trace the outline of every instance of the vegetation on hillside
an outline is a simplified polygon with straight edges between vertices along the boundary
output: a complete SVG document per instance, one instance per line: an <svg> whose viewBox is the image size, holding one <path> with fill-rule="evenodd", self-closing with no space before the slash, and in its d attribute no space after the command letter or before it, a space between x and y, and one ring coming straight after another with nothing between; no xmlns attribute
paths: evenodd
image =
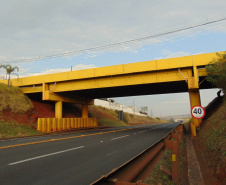
<svg viewBox="0 0 226 185"><path fill-rule="evenodd" d="M175 185L175 182L173 182L172 177L172 151L168 149L167 148L164 152L164 153L160 160L155 167L151 172L145 181L145 183L147 183L153 185L160 185L158 184L165 185ZM180 144L179 151L180 151L179 158L179 177L180 183L178 183L183 185L184 177L182 177L182 167L183 169L182 161L184 157L183 154L183 150L185 150L184 145L184 140L185 138L183 137Z"/></svg>
<svg viewBox="0 0 226 185"><path fill-rule="evenodd" d="M195 139L199 143L201 154L204 158L209 167L212 169L212 175L216 176L219 180L220 181L221 181L225 178L226 160L226 98L224 98L223 103L213 115L206 120L203 127L200 131L198 135Z"/></svg>
<svg viewBox="0 0 226 185"><path fill-rule="evenodd" d="M30 99L26 96L23 93L18 87L11 87L4 84L0 83L0 133L0 138L10 138L24 136L28 136L32 135L41 134L35 130L35 126L31 124L27 125L25 125L15 122L12 118L8 121L4 120L4 111L9 111L16 115L17 115L18 118L21 114L29 112L33 110L33 105Z"/></svg>
<svg viewBox="0 0 226 185"><path fill-rule="evenodd" d="M21 90L17 87L8 87L7 85L0 83L0 112L4 111L5 110L9 110L13 112L14 113L24 113L32 110L33 109L33 105L29 98L23 94Z"/></svg>
<svg viewBox="0 0 226 185"><path fill-rule="evenodd" d="M124 126L138 124L157 123L162 123L167 121L159 120L146 116L140 116L123 112L123 120L121 121L118 120L118 110L111 110L104 107L98 106L89 106L89 112L90 112L92 117L94 117L98 118L98 125L101 126Z"/></svg>
<svg viewBox="0 0 226 185"><path fill-rule="evenodd" d="M149 117L150 116L140 116L132 114L126 113L124 111L123 116L123 121L127 124L131 125L138 124L153 123L164 123L162 122L166 123L167 121L162 120Z"/></svg>
<svg viewBox="0 0 226 185"><path fill-rule="evenodd" d="M225 94L226 86L226 52L223 54L218 54L217 52L217 57L212 60L208 66L206 66L207 74L208 74L206 78L207 80L208 81L214 85L214 86L218 88L222 88Z"/></svg>
<svg viewBox="0 0 226 185"><path fill-rule="evenodd" d="M35 129L37 127L34 124L26 125L21 124L17 123L14 121L7 121L7 122L0 120L0 138L4 138L2 139L8 138L12 138L26 136L31 136L43 134Z"/></svg>

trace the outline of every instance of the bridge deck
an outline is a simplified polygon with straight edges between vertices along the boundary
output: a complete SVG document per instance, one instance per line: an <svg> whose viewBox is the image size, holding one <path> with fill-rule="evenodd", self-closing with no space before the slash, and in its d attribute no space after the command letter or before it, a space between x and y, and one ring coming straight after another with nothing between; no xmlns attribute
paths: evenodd
<svg viewBox="0 0 226 185"><path fill-rule="evenodd" d="M125 96L151 94L183 92L187 92L188 88L185 80L193 76L193 66L198 66L200 79L205 75L205 70L201 68L208 64L212 59L216 57L216 53L210 53L206 54L201 54L197 55L173 58L126 64L89 69L73 71L51 74L27 77L11 80L12 85L21 87L24 93L39 93L47 90L53 93L59 93L64 94L70 97L76 96L94 98L106 97ZM199 88L211 88L210 84L205 82ZM7 80L0 82L7 83Z"/></svg>

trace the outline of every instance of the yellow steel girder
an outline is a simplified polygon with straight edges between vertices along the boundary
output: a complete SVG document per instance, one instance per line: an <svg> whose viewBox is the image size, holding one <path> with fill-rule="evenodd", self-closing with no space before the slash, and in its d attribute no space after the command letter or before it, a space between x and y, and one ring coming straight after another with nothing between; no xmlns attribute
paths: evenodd
<svg viewBox="0 0 226 185"><path fill-rule="evenodd" d="M182 75L176 70L164 71L145 73L137 74L133 74L118 76L107 77L97 78L82 80L77 80L66 82L62 82L54 83L49 84L49 89L52 89L52 92L62 92L79 90L90 89L101 88L112 87L125 86L134 85L145 84L156 83L167 82L180 81L184 81L184 77L187 79L192 76L192 70L190 69L185 69L180 71L184 74Z"/></svg>
<svg viewBox="0 0 226 185"><path fill-rule="evenodd" d="M72 71L60 73L44 75L37 76L27 77L16 79L12 79L11 82L13 86L25 86L40 85L43 83L51 83L67 81L76 80L105 77L110 76L126 75L131 74L150 72L185 68L190 68L194 66L198 67L207 65L215 56L216 58L216 53L209 53L207 54L203 54L181 57L149 61L134 63L118 65L105 67L95 68L82 70ZM1 83L7 84L7 80L2 80ZM218 53L223 53L222 51Z"/></svg>

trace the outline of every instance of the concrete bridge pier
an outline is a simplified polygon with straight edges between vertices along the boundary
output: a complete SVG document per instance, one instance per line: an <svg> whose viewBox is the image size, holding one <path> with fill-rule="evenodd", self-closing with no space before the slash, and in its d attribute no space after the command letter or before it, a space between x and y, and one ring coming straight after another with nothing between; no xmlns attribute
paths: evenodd
<svg viewBox="0 0 226 185"><path fill-rule="evenodd" d="M199 89L199 77L198 70L196 65L194 65L193 68L193 74L194 76L188 78L188 88L190 100L190 103L191 109L195 106L201 106L201 103ZM199 126L202 121L202 119L200 119L192 118L192 123L190 124L191 128L191 130L192 136L196 136L196 128L199 127Z"/></svg>
<svg viewBox="0 0 226 185"><path fill-rule="evenodd" d="M63 102L61 101L57 101L59 102L55 102L55 118L62 118L63 112ZM82 118L88 118L88 106L87 104L83 104L82 107Z"/></svg>
<svg viewBox="0 0 226 185"><path fill-rule="evenodd" d="M61 101L57 101L59 102L55 102L55 118L62 118L63 106L63 102Z"/></svg>
<svg viewBox="0 0 226 185"><path fill-rule="evenodd" d="M201 103L199 90L195 90L197 91L189 91L190 102L190 106L192 110L192 107L197 106L195 105L201 106ZM196 128L200 126L200 124L202 121L202 119L197 119L192 117L192 123L190 124L191 128L191 130L192 136L196 136Z"/></svg>
<svg viewBox="0 0 226 185"><path fill-rule="evenodd" d="M88 105L86 104L82 104L82 118L88 118Z"/></svg>

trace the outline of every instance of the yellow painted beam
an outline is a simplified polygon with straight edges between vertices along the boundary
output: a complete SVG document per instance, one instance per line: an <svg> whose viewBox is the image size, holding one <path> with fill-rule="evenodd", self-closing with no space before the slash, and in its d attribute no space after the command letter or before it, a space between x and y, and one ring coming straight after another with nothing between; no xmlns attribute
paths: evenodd
<svg viewBox="0 0 226 185"><path fill-rule="evenodd" d="M49 85L51 90L54 85L53 91L54 92L77 91L75 90L93 89L100 88L113 87L124 86L135 85L144 84L157 83L166 82L181 81L185 81L183 77L179 72L178 70L170 70L168 71L164 71L145 73L124 75L122 76L118 76L106 77L95 79L78 80L67 82L60 82L55 85L53 83ZM186 79L193 76L192 75L192 69L183 69L181 71Z"/></svg>
<svg viewBox="0 0 226 185"><path fill-rule="evenodd" d="M22 92L26 94L31 93L39 93L43 91L42 86L40 87L33 87L35 88L31 87L29 87L19 88L23 91Z"/></svg>
<svg viewBox="0 0 226 185"><path fill-rule="evenodd" d="M69 81L52 83L43 83L43 85L39 85L36 87L27 86L29 87L22 87L22 91L25 93L32 93L43 92L43 100L61 101L68 102L72 102L72 99L66 97L62 97L58 94L53 93L60 92L71 91L89 89L113 87L144 84L157 83L166 82L181 81L185 81L184 76L188 80L192 75L192 69L181 69L183 77L177 69L174 70L160 71L141 73L129 74L125 75L111 76L112 77L107 76L98 78L92 78L84 80L79 80L77 79ZM89 104L91 103L87 103L87 100L82 100L79 96L78 98L72 98L75 99L75 103ZM80 100L80 102L77 101Z"/></svg>
<svg viewBox="0 0 226 185"><path fill-rule="evenodd" d="M69 98L65 96L58 94L54 93L50 93L50 91L44 91L43 94L43 100L54 101L59 101L73 103L77 104L81 104L94 105L94 100L92 99L86 99L81 97L81 98L76 97L74 98Z"/></svg>
<svg viewBox="0 0 226 185"><path fill-rule="evenodd" d="M199 76L207 76L207 72L206 69L198 69L198 72Z"/></svg>
<svg viewBox="0 0 226 185"><path fill-rule="evenodd" d="M135 63L118 65L105 67L81 70L65 72L61 73L52 74L36 76L20 78L18 79L12 79L11 82L13 86L27 86L37 84L48 83L52 83L66 81L86 79L103 77L112 76L124 75L134 73L141 73L158 71L182 68L187 68L192 67L195 65L198 67L207 65L212 59L216 57L216 53L210 53L206 54L202 54L182 57L149 61ZM7 80L1 81L1 83L7 84ZM223 53L222 51L217 53Z"/></svg>

